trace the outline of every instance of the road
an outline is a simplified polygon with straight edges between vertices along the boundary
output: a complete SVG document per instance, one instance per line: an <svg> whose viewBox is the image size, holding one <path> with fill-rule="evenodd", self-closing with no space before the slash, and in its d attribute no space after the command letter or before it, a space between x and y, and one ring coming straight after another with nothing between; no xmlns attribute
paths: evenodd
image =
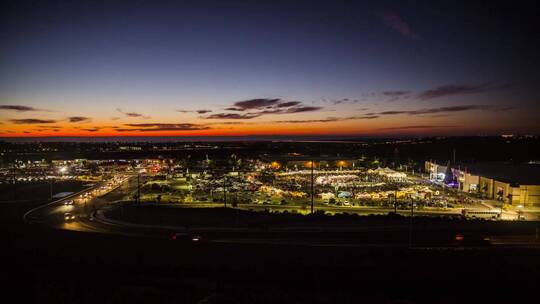
<svg viewBox="0 0 540 304"><path fill-rule="evenodd" d="M73 195L31 210L25 214L24 219L28 222L39 223L56 228L82 232L113 234L129 236L143 236L161 238L168 238L174 232L186 231L185 227L144 226L106 220L96 216L96 211L109 207L114 202L131 196L137 188L137 176L116 176L114 185L109 181L104 181ZM295 227L262 231L256 228L250 228L240 229L217 227L200 228L196 231L191 229L190 233L205 233L213 243L263 244L297 246L397 247L410 246L407 235L409 230L406 226L394 227L382 227L342 227L338 228L320 227L301 228ZM345 212L363 214L386 214L394 209L363 207L345 207L322 205L318 205L315 210L323 210L327 212ZM492 237L495 246L517 246L538 247L540 243L529 238L507 236L503 237ZM302 206L249 204L241 205L241 209L260 211L265 209L280 210L300 210ZM456 216L460 214L459 210L450 209L446 210L429 210L415 211L415 215L451 215ZM190 203L177 207L219 207L223 204L213 203L206 203L202 204ZM399 241L388 240L372 237L377 233L399 235ZM75 220L66 222L63 215L68 212L77 216ZM452 249L456 246L450 246L446 243L442 243L435 247ZM398 214L409 215L411 210L398 210ZM64 203L69 200L74 200L74 205L68 205ZM414 248L429 248L433 247L421 245Z"/></svg>

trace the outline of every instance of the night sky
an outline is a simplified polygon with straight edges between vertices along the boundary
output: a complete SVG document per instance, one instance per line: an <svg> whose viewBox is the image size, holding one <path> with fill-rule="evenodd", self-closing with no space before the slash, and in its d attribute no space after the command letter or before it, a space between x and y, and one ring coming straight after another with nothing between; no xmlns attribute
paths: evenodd
<svg viewBox="0 0 540 304"><path fill-rule="evenodd" d="M5 2L0 9L0 136L79 136L232 135L457 135L538 134L540 130L538 31L538 6L533 2L509 1L374 1L370 4L347 1L18 1Z"/></svg>

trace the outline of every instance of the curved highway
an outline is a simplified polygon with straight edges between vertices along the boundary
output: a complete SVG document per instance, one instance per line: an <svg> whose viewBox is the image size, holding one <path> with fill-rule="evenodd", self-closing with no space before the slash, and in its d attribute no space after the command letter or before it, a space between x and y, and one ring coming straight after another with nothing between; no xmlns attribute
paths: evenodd
<svg viewBox="0 0 540 304"><path fill-rule="evenodd" d="M348 246L355 247L366 246L401 247L408 246L407 237L401 239L398 243L386 242L371 243L362 241L362 235L367 236L374 233L394 233L399 234L408 233L408 226L364 227L345 227L331 229L327 227L285 227L262 230L258 228L241 228L211 227L191 229L181 226L176 227L140 225L127 223L108 219L103 215L103 209L109 208L115 202L129 197L137 189L137 176L117 176L109 180L98 183L91 187L66 197L28 211L24 216L25 222L41 224L55 228L84 232L168 238L175 233L197 233L211 235L211 241L215 243L268 244L322 246ZM331 212L345 212L371 214L387 214L390 210L379 208L355 207L338 207L322 205L316 208ZM492 244L501 245L514 245L539 247L538 241L530 241L516 243L515 238L492 238ZM301 209L300 206L255 205L242 205L242 209L265 210ZM428 211L415 211L415 215L460 215L456 210L438 211ZM207 204L189 204L194 207L215 207L223 205L213 203ZM409 215L410 210L398 210L398 213ZM333 235L330 237L318 237L321 233ZM66 219L66 214L74 215L74 219ZM358 234L351 238L349 232ZM339 238L340 233L348 237Z"/></svg>

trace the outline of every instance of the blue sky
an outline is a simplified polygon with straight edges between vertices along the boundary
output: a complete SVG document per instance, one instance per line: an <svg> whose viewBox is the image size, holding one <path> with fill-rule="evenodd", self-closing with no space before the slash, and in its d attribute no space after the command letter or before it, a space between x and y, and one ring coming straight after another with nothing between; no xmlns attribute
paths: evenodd
<svg viewBox="0 0 540 304"><path fill-rule="evenodd" d="M86 127L93 134L114 134L115 130L132 123L187 123L207 126L213 124L206 132L225 134L267 133L272 121L321 120L306 125L305 134L321 132L373 134L392 129L401 132L459 134L465 133L538 132L538 98L534 17L535 13L526 6L518 7L506 2L449 2L386 1L368 4L333 1L264 2L234 1L95 1L47 1L36 3L29 1L13 1L5 5L2 17L0 75L0 115L8 135L49 135L32 124L17 123L29 119L48 120L63 127L54 133L73 135ZM297 101L314 109L305 112L264 114L246 119L220 119L185 111L211 110L213 114L230 113L225 109L241 101L264 98ZM410 113L420 110L472 105L477 107L439 112L437 117ZM299 123L281 123L278 133L303 133ZM88 117L83 126L66 123L73 116ZM421 98L423 93L436 90L435 97ZM46 111L22 110L10 106L23 106ZM396 111L410 111L404 114L379 114ZM380 117L352 119L367 114ZM195 130L178 129L178 135ZM141 116L127 116L125 112L139 113ZM501 121L509 115L516 118Z"/></svg>

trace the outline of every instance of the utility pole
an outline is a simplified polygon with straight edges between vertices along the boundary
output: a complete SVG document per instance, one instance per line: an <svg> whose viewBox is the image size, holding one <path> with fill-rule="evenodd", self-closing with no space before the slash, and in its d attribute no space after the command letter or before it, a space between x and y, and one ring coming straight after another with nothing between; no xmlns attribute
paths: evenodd
<svg viewBox="0 0 540 304"><path fill-rule="evenodd" d="M395 190L394 201L394 213L397 214L397 190Z"/></svg>
<svg viewBox="0 0 540 304"><path fill-rule="evenodd" d="M411 210L410 219L409 236L409 248L413 247L412 246L412 232L413 226L414 208L414 200L411 196Z"/></svg>
<svg viewBox="0 0 540 304"><path fill-rule="evenodd" d="M13 165L12 173L13 191L13 200L16 201L17 199L17 192L16 175L16 171L15 162Z"/></svg>
<svg viewBox="0 0 540 304"><path fill-rule="evenodd" d="M226 209L227 205L227 201L226 186L226 175L224 175L223 178L223 185L224 201L224 206Z"/></svg>
<svg viewBox="0 0 540 304"><path fill-rule="evenodd" d="M314 210L314 162L312 159L311 164L311 214L313 214Z"/></svg>

